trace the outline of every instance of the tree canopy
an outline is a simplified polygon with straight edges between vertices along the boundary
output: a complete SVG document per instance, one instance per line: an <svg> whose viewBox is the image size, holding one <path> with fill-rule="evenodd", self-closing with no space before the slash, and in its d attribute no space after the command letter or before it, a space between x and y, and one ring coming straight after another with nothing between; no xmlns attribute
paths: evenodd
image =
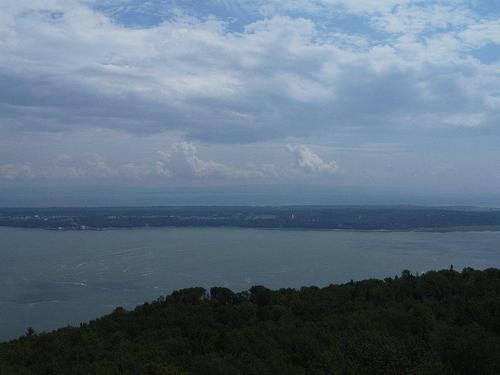
<svg viewBox="0 0 500 375"><path fill-rule="evenodd" d="M312 286L299 289L270 290L262 286L254 286L248 291L237 293L225 288L215 287L208 291L202 288L183 289L129 311L118 308L108 315L77 327L66 327L53 332L38 334L29 328L23 337L0 345L0 374L155 374L159 375L202 374L246 374L250 375L281 374L303 375L308 374L500 374L500 269L479 271L468 268L458 272L450 270L434 271L417 276L405 271L398 277L381 280L367 280L320 288Z"/></svg>

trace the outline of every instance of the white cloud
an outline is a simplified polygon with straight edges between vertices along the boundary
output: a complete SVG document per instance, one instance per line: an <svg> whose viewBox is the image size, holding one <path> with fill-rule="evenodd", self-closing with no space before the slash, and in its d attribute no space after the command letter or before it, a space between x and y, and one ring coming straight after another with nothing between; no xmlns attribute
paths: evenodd
<svg viewBox="0 0 500 375"><path fill-rule="evenodd" d="M28 163L9 163L0 165L0 179L10 180L22 178L30 178L35 176L32 166Z"/></svg>
<svg viewBox="0 0 500 375"><path fill-rule="evenodd" d="M264 178L271 169L271 164L266 164L260 169L255 166L232 166L211 160L206 160L199 157L197 148L193 143L177 142L172 145L165 151L159 151L159 159L141 164L132 162L115 165L111 165L103 156L94 153L77 156L59 155L48 164L44 166L37 166L30 163L16 163L0 164L0 179L23 179L67 178L71 179L92 178L104 179L115 178L125 178L132 179L148 177L174 179L184 179L197 178L204 179L211 178L234 179Z"/></svg>
<svg viewBox="0 0 500 375"><path fill-rule="evenodd" d="M499 43L500 29L495 17L477 13L466 1L360 0L210 0L190 12L182 1L156 0L145 2L125 0L20 0L5 2L0 13L0 159L0 178L126 179L263 181L331 175L337 168L335 162L324 161L315 151L314 140L319 143L346 140L345 148L354 147L352 139L374 144L387 136L389 142L404 143L429 134L497 134L500 129L499 60L494 57ZM162 6L160 18L146 25L124 21L123 15L147 19L158 4ZM248 143L262 145L262 155L233 158ZM25 145L19 138L37 138L51 133L52 143ZM118 137L127 138L130 155L112 150ZM200 10L213 4L227 11L218 18ZM165 134L175 134L175 139L137 145L136 139L166 138ZM50 159L62 143L69 145L62 152L74 153L71 157ZM356 167L336 154L336 160L354 174ZM188 141L173 144L157 157L156 150L178 140ZM87 146L76 137L92 133ZM227 9L240 11L234 21ZM483 48L492 56L482 59ZM288 142L297 144L284 151ZM106 139L98 140L101 129ZM415 149L424 148L422 139ZM364 161L356 166L363 171ZM74 151L70 145L81 145Z"/></svg>
<svg viewBox="0 0 500 375"><path fill-rule="evenodd" d="M5 179L9 180L18 179L50 179L54 178L77 179L88 177L97 178L111 178L119 175L118 171L109 166L107 160L98 154L92 153L89 153L77 156L72 156L64 154L58 156L45 165L39 165L30 162L24 163L14 163L0 164L0 179Z"/></svg>
<svg viewBox="0 0 500 375"><path fill-rule="evenodd" d="M293 155L294 159L294 166L300 170L304 171L307 173L332 174L336 172L338 167L336 161L325 161L308 147L304 145L288 145L287 148L289 152Z"/></svg>
<svg viewBox="0 0 500 375"><path fill-rule="evenodd" d="M197 148L194 144L185 142L180 142L174 144L169 150L160 152L163 161L168 167L172 175L180 177L211 177L234 178L260 178L264 177L264 173L256 169L247 169L243 167L233 167L225 164L210 160L204 160L199 157Z"/></svg>
<svg viewBox="0 0 500 375"><path fill-rule="evenodd" d="M159 160L152 163L139 164L131 162L121 165L118 169L120 173L126 178L130 178L134 179L155 176L167 178L172 177L172 173L164 161Z"/></svg>
<svg viewBox="0 0 500 375"><path fill-rule="evenodd" d="M175 142L164 150L157 153L159 157L155 160L146 161L142 163L127 161L121 163L111 162L101 155L94 153L87 153L80 155L73 155L61 154L44 164L28 163L10 163L0 164L0 180L33 179L67 179L71 180L86 179L121 179L130 180L147 178L148 179L170 181L207 180L226 180L239 181L260 180L268 178L283 179L295 179L314 174L319 176L333 174L337 169L336 161L325 161L308 147L303 145L287 145L286 150L292 157L292 165L289 159L280 160L278 164L274 161L265 160L258 163L251 159L241 160L236 164L230 164L201 157L198 147L194 143L182 142Z"/></svg>
<svg viewBox="0 0 500 375"><path fill-rule="evenodd" d="M411 1L405 0L290 0L270 0L261 2L260 8L263 13L267 15L273 14L285 11L292 12L303 12L317 14L324 12L346 12L351 14L362 15L378 13L387 13L392 11L395 7L403 5Z"/></svg>
<svg viewBox="0 0 500 375"><path fill-rule="evenodd" d="M447 120L456 108L471 108L469 114L484 113L480 126L493 125L500 108L496 97L500 79L493 69L467 56L473 48L498 41L498 27L494 22L478 19L462 8L448 5L425 5L396 1L301 1L289 3L297 9L324 8L369 15L366 22L390 33L386 41L329 30L313 18L271 14L268 18L249 23L242 32L231 31L225 22L213 18L199 19L180 14L156 26L145 28L127 28L75 1L21 0L7 5L3 11L0 29L0 129L59 131L85 127L104 127L133 132L180 131L189 138L212 142L245 142L302 135L318 135L337 127L367 127L400 125L400 111L404 110L409 116L431 113L441 126L454 126ZM451 85L464 90L462 95L454 95L451 102L448 91ZM448 80L447 87L436 85L436 76ZM267 6L286 6L278 1L269 1ZM366 96L367 92L378 92L376 97Z"/></svg>
<svg viewBox="0 0 500 375"><path fill-rule="evenodd" d="M372 18L372 24L377 27L387 32L408 35L413 35L424 32L434 31L445 31L451 28L462 27L469 24L474 21L474 17L471 11L465 8L457 7L456 4L449 5L431 4L409 4L405 5L398 5L391 11L381 13Z"/></svg>
<svg viewBox="0 0 500 375"><path fill-rule="evenodd" d="M472 24L468 27L459 33L458 36L466 47L473 48L479 48L489 43L496 44L498 49L498 45L500 45L500 24L497 18L493 20L480 20L477 22Z"/></svg>

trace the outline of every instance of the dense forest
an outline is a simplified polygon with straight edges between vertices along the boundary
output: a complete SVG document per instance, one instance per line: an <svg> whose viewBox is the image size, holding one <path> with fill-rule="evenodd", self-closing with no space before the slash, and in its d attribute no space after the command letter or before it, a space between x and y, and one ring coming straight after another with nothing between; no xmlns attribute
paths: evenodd
<svg viewBox="0 0 500 375"><path fill-rule="evenodd" d="M131 312L118 307L109 315L77 327L66 327L50 333L38 334L29 328L22 338L0 345L0 374L170 374L250 374L255 375L290 374L500 374L500 269L479 270L468 269L458 272L451 269L437 272L433 271L418 276L404 270L400 276L381 280L368 280L324 287L270 290L262 286L254 286L248 291L237 293L225 288L215 287L208 291L201 288L184 289L140 306Z"/></svg>
<svg viewBox="0 0 500 375"><path fill-rule="evenodd" d="M225 226L258 228L321 229L390 230L500 230L500 210L469 207L429 207L395 206L380 207L374 206L279 206L275 207L227 206L212 207L180 206L178 207L132 207L86 208L0 208L0 226L69 230L97 230L109 228L166 227L221 227Z"/></svg>

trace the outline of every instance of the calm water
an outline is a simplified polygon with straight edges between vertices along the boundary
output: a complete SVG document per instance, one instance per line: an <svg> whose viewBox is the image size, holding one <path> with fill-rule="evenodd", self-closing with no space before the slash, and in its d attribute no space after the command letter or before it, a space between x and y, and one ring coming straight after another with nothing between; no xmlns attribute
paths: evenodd
<svg viewBox="0 0 500 375"><path fill-rule="evenodd" d="M393 276L406 269L416 272L449 267L452 263L457 270L467 266L483 268L500 266L500 232L469 232L439 233L326 231L178 228L66 232L0 228L0 341L19 336L29 325L40 331L88 320L109 312L116 306L130 307L180 288L195 286L225 286L237 291L246 289L253 284L262 284L272 288L312 285L323 286L333 282L344 282L354 279Z"/></svg>

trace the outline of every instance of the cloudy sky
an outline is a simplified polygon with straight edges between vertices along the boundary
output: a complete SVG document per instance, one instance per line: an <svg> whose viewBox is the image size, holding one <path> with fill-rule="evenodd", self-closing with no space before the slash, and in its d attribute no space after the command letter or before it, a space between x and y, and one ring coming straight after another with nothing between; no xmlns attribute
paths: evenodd
<svg viewBox="0 0 500 375"><path fill-rule="evenodd" d="M0 184L29 186L42 183L87 185L202 186L260 184L317 184L337 186L387 187L411 190L434 189L470 192L495 191L500 185L500 0L437 0L433 1L389 0L0 0Z"/></svg>

